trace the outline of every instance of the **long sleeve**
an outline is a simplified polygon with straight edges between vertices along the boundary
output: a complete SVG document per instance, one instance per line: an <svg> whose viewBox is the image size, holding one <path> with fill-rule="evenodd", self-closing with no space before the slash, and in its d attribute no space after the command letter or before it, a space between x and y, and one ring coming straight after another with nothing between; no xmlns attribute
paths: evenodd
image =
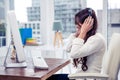
<svg viewBox="0 0 120 80"><path fill-rule="evenodd" d="M83 57L93 54L98 51L99 51L101 47L102 47L104 43L102 42L104 42L100 36L96 35L92 36L87 40L85 44L84 45L84 40L79 38L74 39L72 43L72 46L70 54L71 52L71 58L76 58Z"/></svg>
<svg viewBox="0 0 120 80"><path fill-rule="evenodd" d="M74 34L71 34L68 38L67 46L66 47L66 51L69 52L71 51L72 45L73 40L77 37L74 36Z"/></svg>

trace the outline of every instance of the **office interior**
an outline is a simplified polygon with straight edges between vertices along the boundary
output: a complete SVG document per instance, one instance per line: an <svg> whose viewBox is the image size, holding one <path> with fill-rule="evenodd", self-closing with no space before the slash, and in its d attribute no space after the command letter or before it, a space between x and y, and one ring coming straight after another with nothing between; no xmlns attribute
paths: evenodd
<svg viewBox="0 0 120 80"><path fill-rule="evenodd" d="M18 26L16 27L23 28L31 28L32 30L32 38L35 39L35 44L37 45L24 45L25 52L28 57L32 56L28 53L32 50L33 52L35 49L36 53L35 55L39 55L39 50L40 50L43 57L46 58L53 58L70 59L70 55L65 50L66 44L67 46L68 37L71 33L75 32L74 16L78 11L87 7L90 7L95 10L98 20L98 32L102 33L106 40L106 45L108 46L112 34L118 32L116 33L120 33L120 5L120 1L118 0L76 0L75 1L73 0L27 0L25 1L30 1L30 6L24 8L27 11L22 13L26 13L26 21L24 22L20 20L18 20ZM9 23L7 16L7 14L10 10L14 10L18 8L16 8L16 3L18 0L0 0L0 56L5 56L6 54L4 48L7 48L9 45L11 41L11 33ZM55 32L53 29L53 23L56 21L60 21L62 25L62 30L59 32L62 34L60 34L62 38L60 44L57 42L55 46L54 43ZM73 73L77 70L72 66L74 65L70 64L69 65L57 72L56 74L59 73ZM120 70L119 68L118 80L120 79ZM16 18L18 19L17 15L18 16L22 16L20 15L18 15L16 11ZM25 2L24 0L21 0L20 1ZM24 4L20 4L21 6Z"/></svg>

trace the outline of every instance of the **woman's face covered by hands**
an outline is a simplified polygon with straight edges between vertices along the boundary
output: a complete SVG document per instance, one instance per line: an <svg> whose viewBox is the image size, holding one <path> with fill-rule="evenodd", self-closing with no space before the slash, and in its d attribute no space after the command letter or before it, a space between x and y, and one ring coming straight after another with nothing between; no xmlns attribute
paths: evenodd
<svg viewBox="0 0 120 80"><path fill-rule="evenodd" d="M76 33L75 35L77 38L80 33L85 33L85 34L90 30L91 30L93 25L94 19L90 16L88 16L83 23L82 25L79 21L77 25L76 23Z"/></svg>

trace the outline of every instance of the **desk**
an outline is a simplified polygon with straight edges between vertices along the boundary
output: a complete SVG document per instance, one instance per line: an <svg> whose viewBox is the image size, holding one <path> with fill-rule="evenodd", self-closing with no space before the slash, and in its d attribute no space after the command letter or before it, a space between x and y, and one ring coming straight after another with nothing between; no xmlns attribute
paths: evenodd
<svg viewBox="0 0 120 80"><path fill-rule="evenodd" d="M45 58L46 61L49 67L49 69L47 70L34 69L32 64L30 60L27 60L30 62L27 62L28 64L27 68L12 68L2 69L1 67L2 67L4 66L0 66L0 75L0 80L45 80L53 74L57 72L59 70L65 66L70 63L70 60L63 59L49 58ZM1 62L1 57L0 60Z"/></svg>

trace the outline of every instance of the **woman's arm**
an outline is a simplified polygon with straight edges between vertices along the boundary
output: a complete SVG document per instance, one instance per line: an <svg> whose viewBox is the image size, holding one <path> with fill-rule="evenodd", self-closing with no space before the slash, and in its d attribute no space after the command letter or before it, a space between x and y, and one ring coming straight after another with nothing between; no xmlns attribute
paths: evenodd
<svg viewBox="0 0 120 80"><path fill-rule="evenodd" d="M94 21L92 17L90 16L88 17L87 17L82 25L80 24L78 25L81 25L81 29L79 30L79 34L77 38L73 41L71 51L71 57L76 58L88 56L88 55L93 53L95 49L96 50L97 50L96 47L98 48L100 46L98 46L100 41L102 40L100 38L96 36L97 37L93 36L95 37L92 36L88 38L86 42L83 40L86 38L87 31L88 33L89 29L90 31L93 25L93 21ZM85 42L85 44L83 43Z"/></svg>
<svg viewBox="0 0 120 80"><path fill-rule="evenodd" d="M100 47L101 49L104 43L103 40L99 37L95 35L96 36L93 36L88 39L84 45L84 40L79 38L74 39L72 44L71 53L71 57L74 58L78 58L87 56L96 52L100 50Z"/></svg>
<svg viewBox="0 0 120 80"><path fill-rule="evenodd" d="M73 39L74 41L75 37L76 39L75 34L71 34L68 38L68 42L66 47L66 51L69 52L71 51Z"/></svg>

